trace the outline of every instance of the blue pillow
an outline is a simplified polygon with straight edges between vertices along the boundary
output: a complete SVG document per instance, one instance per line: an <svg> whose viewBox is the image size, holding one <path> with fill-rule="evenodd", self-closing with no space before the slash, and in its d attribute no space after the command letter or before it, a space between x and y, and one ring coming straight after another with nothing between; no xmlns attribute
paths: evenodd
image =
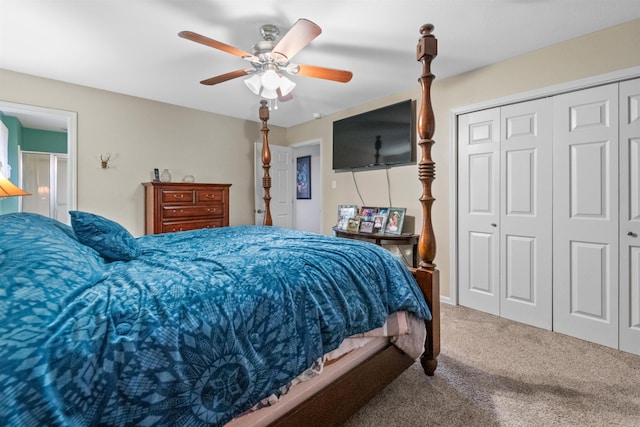
<svg viewBox="0 0 640 427"><path fill-rule="evenodd" d="M142 253L135 238L123 227L120 224L98 215L80 211L70 211L71 221L73 229L77 238L81 243L94 249L104 258L110 261L128 261L136 258Z"/></svg>

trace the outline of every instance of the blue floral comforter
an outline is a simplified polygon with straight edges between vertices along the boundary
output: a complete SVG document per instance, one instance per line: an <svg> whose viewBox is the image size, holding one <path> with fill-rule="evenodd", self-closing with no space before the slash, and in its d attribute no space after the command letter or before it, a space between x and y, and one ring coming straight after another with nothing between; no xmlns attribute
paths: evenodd
<svg viewBox="0 0 640 427"><path fill-rule="evenodd" d="M112 261L78 240L71 227L34 214L0 215L0 425L22 426L149 425L223 425L303 372L321 355L336 348L345 337L381 326L389 313L405 309L424 319L431 317L413 277L396 257L378 246L351 240L271 227L244 226L147 236L135 239L138 253L129 261ZM119 243L109 241L111 249Z"/></svg>

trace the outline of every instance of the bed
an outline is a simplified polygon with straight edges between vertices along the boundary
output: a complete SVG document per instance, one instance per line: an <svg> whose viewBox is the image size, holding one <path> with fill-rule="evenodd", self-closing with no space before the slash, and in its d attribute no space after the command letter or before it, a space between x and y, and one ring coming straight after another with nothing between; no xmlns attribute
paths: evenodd
<svg viewBox="0 0 640 427"><path fill-rule="evenodd" d="M339 425L413 363L419 354L426 375L434 375L439 351L439 294L431 213L434 166L430 153L434 127L430 99L430 63L437 51L431 25L422 26L417 59L422 62L422 101L417 128L422 152L419 168L423 219L418 248L419 268L409 270L396 256L382 248L365 242L272 227L268 208L269 188L268 110L262 103L259 112L263 125L263 159L266 212L264 226L240 226L133 237L120 225L96 214L71 211L72 227L32 213L0 215L0 425L51 425ZM419 353L400 351L405 334L419 337ZM388 333L394 323L412 324L401 332Z"/></svg>

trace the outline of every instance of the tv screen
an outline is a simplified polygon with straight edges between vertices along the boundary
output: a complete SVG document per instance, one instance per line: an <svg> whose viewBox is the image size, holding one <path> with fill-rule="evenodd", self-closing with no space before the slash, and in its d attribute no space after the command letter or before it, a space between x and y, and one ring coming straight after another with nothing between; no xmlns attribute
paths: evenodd
<svg viewBox="0 0 640 427"><path fill-rule="evenodd" d="M333 170L338 171L358 170L372 168L382 168L415 163L416 158L414 118L415 114L415 101L407 100L401 102L370 111L333 122Z"/></svg>

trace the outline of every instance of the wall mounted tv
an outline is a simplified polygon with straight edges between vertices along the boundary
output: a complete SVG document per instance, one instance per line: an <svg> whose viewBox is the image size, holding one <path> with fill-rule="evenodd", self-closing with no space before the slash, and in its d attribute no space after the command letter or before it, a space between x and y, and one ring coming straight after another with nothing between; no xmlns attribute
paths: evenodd
<svg viewBox="0 0 640 427"><path fill-rule="evenodd" d="M333 170L337 172L382 168L411 164L415 164L416 160L415 111L415 101L407 100L398 103L339 120L333 122Z"/></svg>

